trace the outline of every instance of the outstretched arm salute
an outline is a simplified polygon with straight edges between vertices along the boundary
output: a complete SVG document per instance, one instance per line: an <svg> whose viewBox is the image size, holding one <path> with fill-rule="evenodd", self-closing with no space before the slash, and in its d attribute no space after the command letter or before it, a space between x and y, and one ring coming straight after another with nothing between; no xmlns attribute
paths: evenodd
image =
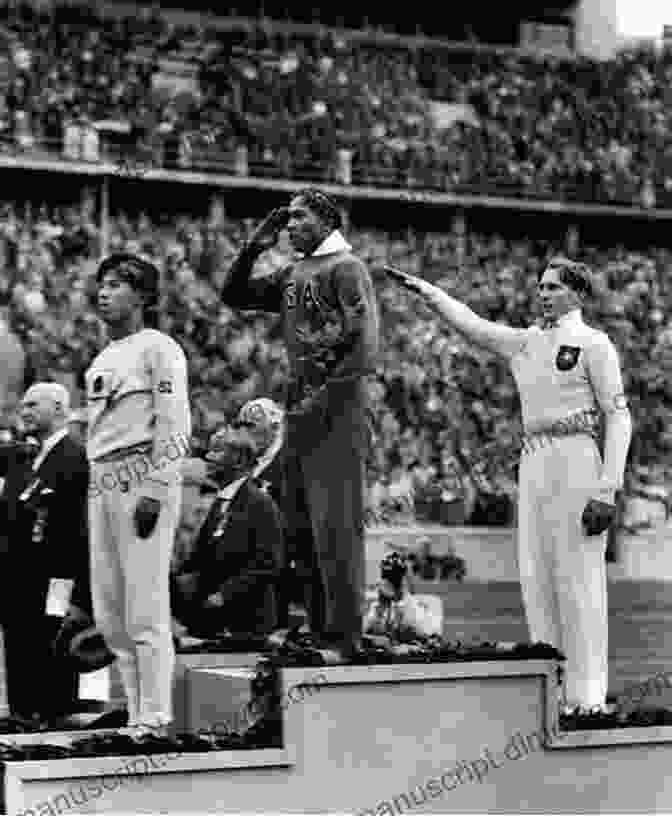
<svg viewBox="0 0 672 816"><path fill-rule="evenodd" d="M438 287L422 279L385 265L384 270L388 276L409 291L418 295L455 330L477 345L510 358L521 351L527 341L528 331L524 329L517 329L482 318L467 306L449 295Z"/></svg>

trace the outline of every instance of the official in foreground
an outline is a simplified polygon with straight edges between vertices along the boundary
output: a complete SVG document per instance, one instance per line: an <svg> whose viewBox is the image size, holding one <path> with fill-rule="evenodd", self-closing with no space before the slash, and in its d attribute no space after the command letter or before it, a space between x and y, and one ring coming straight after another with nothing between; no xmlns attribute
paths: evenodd
<svg viewBox="0 0 672 816"><path fill-rule="evenodd" d="M75 581L87 581L88 556L87 503L89 471L84 447L69 436L67 426L70 410L70 397L66 388L56 383L39 382L30 387L21 400L20 418L24 435L34 438L38 443L32 453L27 445L15 444L0 447L0 475L4 477L3 506L5 511L6 551L2 555L2 579L4 586L2 608L10 711L15 717L48 726L76 709L78 686L77 673L52 653L52 644L66 611L70 592Z"/></svg>
<svg viewBox="0 0 672 816"><path fill-rule="evenodd" d="M267 311L280 314L290 362L291 384L287 402L286 493L283 509L287 516L289 542L293 541L292 513L307 508L313 535L312 552L305 554L312 578L305 583L305 602L312 630L335 654L336 661L357 650L361 639L364 583L364 468L369 435L366 377L374 371L379 342L379 321L374 289L368 270L341 233L341 214L330 197L310 188L292 197L289 207L271 212L236 258L222 292L222 301L234 309ZM251 276L258 256L275 245L285 227L298 259L274 275Z"/></svg>
<svg viewBox="0 0 672 816"><path fill-rule="evenodd" d="M137 735L149 730L161 732L172 720L171 692L174 661L169 593L170 560L181 507L181 462L187 452L191 428L185 354L173 339L154 328L159 290L158 270L150 263L132 254L118 253L105 258L97 271L99 312L107 327L110 341L86 371L88 414L87 451L91 468L89 511L91 548L91 593L96 624L116 658L128 700L128 725Z"/></svg>
<svg viewBox="0 0 672 816"><path fill-rule="evenodd" d="M525 434L520 464L519 495L518 556L523 599L532 640L547 642L562 651L567 657L564 691L564 705L573 711L606 706L608 639L606 563L606 532L615 517L615 491L621 488L631 435L631 418L624 393L618 354L606 334L583 323L581 305L593 295L591 276L587 266L561 257L551 259L538 284L538 295L544 324L522 330L485 320L438 287L389 267L387 273L404 287L421 296L449 325L474 343L507 358L519 390Z"/></svg>

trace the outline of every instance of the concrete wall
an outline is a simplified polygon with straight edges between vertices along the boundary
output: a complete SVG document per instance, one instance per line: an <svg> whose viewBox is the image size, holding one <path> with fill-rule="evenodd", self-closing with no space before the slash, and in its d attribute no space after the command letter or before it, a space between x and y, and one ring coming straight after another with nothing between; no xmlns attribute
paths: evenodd
<svg viewBox="0 0 672 816"><path fill-rule="evenodd" d="M518 581L518 574L516 550L516 530L503 528L437 527L407 528L397 527L370 529L367 535L367 583L376 581L378 574L378 564L386 549L386 541L414 547L420 539L427 537L432 541L432 552L438 555L448 552L451 548L467 561L467 581ZM621 543L619 564L609 566L610 580L641 580L672 581L672 523L659 522L653 529L634 536L624 536Z"/></svg>

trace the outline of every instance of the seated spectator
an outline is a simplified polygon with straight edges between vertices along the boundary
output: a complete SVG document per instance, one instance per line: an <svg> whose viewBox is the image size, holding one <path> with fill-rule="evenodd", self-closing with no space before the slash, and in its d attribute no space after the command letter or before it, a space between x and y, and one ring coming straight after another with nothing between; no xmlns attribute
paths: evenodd
<svg viewBox="0 0 672 816"><path fill-rule="evenodd" d="M269 634L277 624L277 583L283 547L281 518L275 500L256 483L256 478L270 463L277 449L277 433L271 429L263 434L260 420L264 409L258 405L245 404L234 424L222 428L212 436L207 457L210 478L220 487L196 541L191 555L172 578L172 600L174 615L193 636L210 637L227 634ZM281 416L280 408L273 406L277 415Z"/></svg>
<svg viewBox="0 0 672 816"><path fill-rule="evenodd" d="M441 635L441 622L424 606L419 603L409 591L407 574L408 570L406 557L394 552L385 556L380 565L380 581L378 585L378 598L372 602L365 618L363 626L364 634L376 637L383 636L387 638L393 643L406 643Z"/></svg>

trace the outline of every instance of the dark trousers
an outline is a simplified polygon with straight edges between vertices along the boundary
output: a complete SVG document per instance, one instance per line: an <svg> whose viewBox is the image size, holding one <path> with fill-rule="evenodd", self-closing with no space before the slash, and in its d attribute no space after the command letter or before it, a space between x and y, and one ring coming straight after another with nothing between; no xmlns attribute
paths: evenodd
<svg viewBox="0 0 672 816"><path fill-rule="evenodd" d="M26 717L38 712L42 718L56 717L74 710L78 696L78 675L67 663L53 655L52 645L63 619L49 616L44 613L49 582L40 582L40 586L27 593L24 588L12 594L11 608L5 616L4 630L5 652L9 705L11 714Z"/></svg>
<svg viewBox="0 0 672 816"><path fill-rule="evenodd" d="M361 637L365 572L364 527L364 498L366 445L368 440L364 419L359 420L359 411L352 416L345 408L341 415L330 419L328 431L309 448L298 427L289 437L285 461L287 530L288 547L287 560L297 561L296 580L300 585L313 632L320 634L333 643L348 648ZM306 517L310 526L307 530Z"/></svg>

